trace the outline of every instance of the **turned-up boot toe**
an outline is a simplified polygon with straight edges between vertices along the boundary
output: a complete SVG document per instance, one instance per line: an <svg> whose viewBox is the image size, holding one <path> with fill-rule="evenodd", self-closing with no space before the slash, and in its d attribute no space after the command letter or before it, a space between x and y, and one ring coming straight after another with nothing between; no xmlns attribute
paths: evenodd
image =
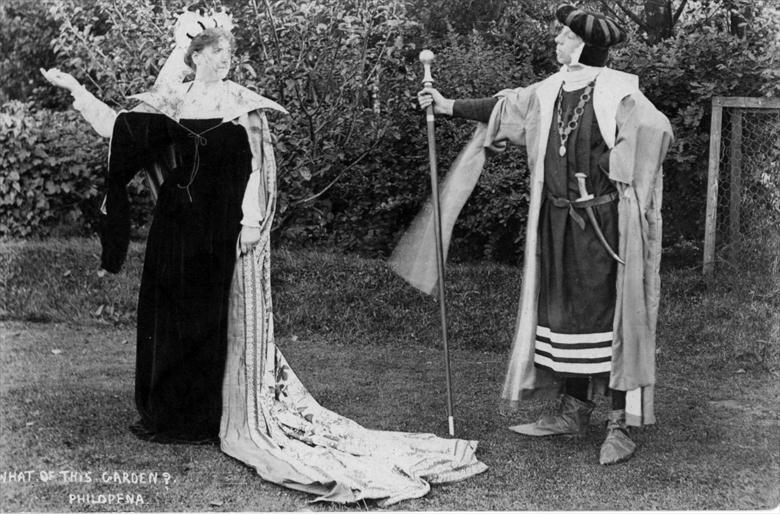
<svg viewBox="0 0 780 514"><path fill-rule="evenodd" d="M536 422L508 427L512 431L529 436L582 435L587 427L594 406L593 402L580 400L564 393L561 397L556 413L546 414L539 418Z"/></svg>
<svg viewBox="0 0 780 514"><path fill-rule="evenodd" d="M600 464L605 465L615 464L627 461L632 457L636 449L636 445L629 437L625 419L625 410L613 410L608 414L607 429L607 436L601 447L600 454Z"/></svg>

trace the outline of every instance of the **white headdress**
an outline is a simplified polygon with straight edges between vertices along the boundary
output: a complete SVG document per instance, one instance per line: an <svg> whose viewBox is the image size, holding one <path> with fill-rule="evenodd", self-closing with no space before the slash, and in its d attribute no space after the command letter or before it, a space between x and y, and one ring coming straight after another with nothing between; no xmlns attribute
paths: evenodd
<svg viewBox="0 0 780 514"><path fill-rule="evenodd" d="M193 70L185 64L184 57L192 39L208 28L220 28L230 32L233 26L232 17L227 11L223 9L213 10L207 13L203 12L185 11L179 15L174 26L174 37L175 45L173 50L161 69L154 84L154 88L158 88L181 83Z"/></svg>
<svg viewBox="0 0 780 514"><path fill-rule="evenodd" d="M209 28L221 28L229 32L232 30L232 16L224 9L215 10L208 13L188 11L183 12L178 18L174 26L174 36L177 47L187 48L193 38L203 31Z"/></svg>

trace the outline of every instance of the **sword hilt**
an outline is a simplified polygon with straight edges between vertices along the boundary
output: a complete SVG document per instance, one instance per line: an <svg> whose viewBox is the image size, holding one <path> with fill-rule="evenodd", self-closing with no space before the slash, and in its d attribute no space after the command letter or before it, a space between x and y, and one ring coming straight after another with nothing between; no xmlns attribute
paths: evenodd
<svg viewBox="0 0 780 514"><path fill-rule="evenodd" d="M579 172L574 174L577 179L580 195L579 201L589 200L594 198L594 195L587 192L586 182L587 174Z"/></svg>

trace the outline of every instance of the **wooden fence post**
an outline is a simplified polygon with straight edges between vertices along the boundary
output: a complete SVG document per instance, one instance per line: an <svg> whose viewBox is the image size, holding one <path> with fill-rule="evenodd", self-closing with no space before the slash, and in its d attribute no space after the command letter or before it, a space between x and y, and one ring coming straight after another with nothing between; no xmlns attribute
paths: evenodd
<svg viewBox="0 0 780 514"><path fill-rule="evenodd" d="M717 96L712 98L712 109L710 131L710 139L707 192L704 251L703 273L708 276L714 270L715 258L716 220L717 209L718 182L720 155L722 120L722 97Z"/></svg>
<svg viewBox="0 0 780 514"><path fill-rule="evenodd" d="M739 256L739 248L741 244L741 232L740 228L742 184L742 109L736 108L731 111L731 140L729 144L730 164L730 193L729 216L730 225L729 228L729 240L730 258L732 263L738 262Z"/></svg>

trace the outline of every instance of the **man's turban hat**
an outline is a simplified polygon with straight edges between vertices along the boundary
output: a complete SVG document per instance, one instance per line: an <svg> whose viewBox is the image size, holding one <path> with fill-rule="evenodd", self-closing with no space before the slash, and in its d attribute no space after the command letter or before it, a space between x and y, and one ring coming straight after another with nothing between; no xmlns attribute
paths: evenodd
<svg viewBox="0 0 780 514"><path fill-rule="evenodd" d="M579 59L580 64L600 67L605 65L607 60L609 47L621 43L627 39L626 32L612 19L602 15L584 11L568 4L559 6L556 12L556 18L562 24L567 26L584 41L585 45Z"/></svg>

